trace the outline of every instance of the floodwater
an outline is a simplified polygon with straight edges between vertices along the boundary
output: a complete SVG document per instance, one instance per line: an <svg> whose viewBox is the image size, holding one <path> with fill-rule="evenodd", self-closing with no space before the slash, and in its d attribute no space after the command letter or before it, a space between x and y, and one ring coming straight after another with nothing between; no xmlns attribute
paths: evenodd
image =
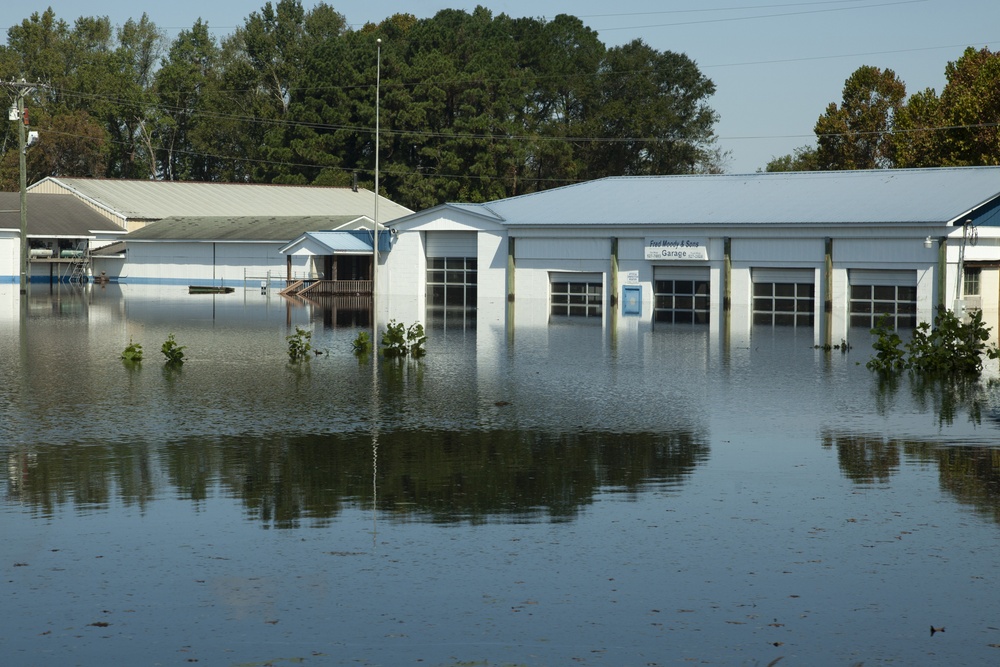
<svg viewBox="0 0 1000 667"><path fill-rule="evenodd" d="M862 330L848 352L816 350L809 331L757 329L738 345L701 327L653 327L612 335L602 325L560 323L508 331L488 325L428 329L427 355L419 360L357 359L350 345L368 316L287 303L275 294L188 295L174 288L34 287L22 316L15 287L0 287L0 513L0 642L3 665L634 665L982 665L1000 662L1000 390L988 381L956 392L901 379L887 386L865 369L871 342ZM297 326L308 328L319 356L289 364L285 337ZM158 348L171 332L187 350L182 368L166 368ZM130 340L145 348L142 364L129 368L118 357Z"/></svg>

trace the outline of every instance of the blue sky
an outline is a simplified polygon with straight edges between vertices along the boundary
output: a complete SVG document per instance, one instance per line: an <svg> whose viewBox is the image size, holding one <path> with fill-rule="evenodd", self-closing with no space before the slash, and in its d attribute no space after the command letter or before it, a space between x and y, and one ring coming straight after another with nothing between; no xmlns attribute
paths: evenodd
<svg viewBox="0 0 1000 667"><path fill-rule="evenodd" d="M640 38L657 49L686 53L716 85L717 91L709 103L721 116L716 128L721 146L731 154L726 170L731 173L752 172L764 167L769 159L792 152L798 146L815 144L813 126L830 102L840 102L844 81L862 64L893 70L906 85L908 95L929 87L940 93L946 81L944 73L947 62L957 60L967 46L1000 50L1000 3L996 0L834 0L794 2L790 0L686 0L679 2L624 0L614 3L596 0L500 0L493 2L370 0L327 1L355 27L403 12L426 18L445 8L472 10L477 4L512 16L553 17L561 12L578 16L610 46ZM201 17L219 35L226 35L264 5L264 0L175 0L164 2L52 0L48 3L7 6L0 23L5 28L50 5L59 17L71 23L79 16L107 16L117 25L146 13L171 38ZM317 4L311 0L302 0L307 9Z"/></svg>

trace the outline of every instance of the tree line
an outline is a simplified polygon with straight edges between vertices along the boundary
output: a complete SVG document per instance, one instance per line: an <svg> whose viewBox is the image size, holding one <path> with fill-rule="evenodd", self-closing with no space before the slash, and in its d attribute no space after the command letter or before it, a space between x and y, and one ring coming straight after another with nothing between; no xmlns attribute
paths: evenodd
<svg viewBox="0 0 1000 667"><path fill-rule="evenodd" d="M377 143L381 193L415 210L450 201L485 201L611 175L720 172L725 159L713 130L719 115L707 104L716 87L686 55L654 49L640 40L608 48L576 16L560 15L551 20L514 18L479 7L472 11L444 10L425 20L401 13L354 30L334 8L321 2L306 12L300 0L267 2L229 35L218 40L200 19L171 40L145 15L116 28L107 17L80 17L71 25L47 9L10 28L0 54L0 79L41 83L27 101L30 124L43 138L28 151L28 182L51 176L64 176L327 185L374 184ZM8 123L0 137L0 188L16 190L18 162L15 123Z"/></svg>
<svg viewBox="0 0 1000 667"><path fill-rule="evenodd" d="M799 147L791 154L772 159L766 167L768 171L865 169L1000 165L1000 52L968 47L957 61L949 62L945 69L946 83L940 95L931 87L907 97L905 84L892 70L869 66L859 67L845 82L840 103L830 103L815 123L816 144Z"/></svg>

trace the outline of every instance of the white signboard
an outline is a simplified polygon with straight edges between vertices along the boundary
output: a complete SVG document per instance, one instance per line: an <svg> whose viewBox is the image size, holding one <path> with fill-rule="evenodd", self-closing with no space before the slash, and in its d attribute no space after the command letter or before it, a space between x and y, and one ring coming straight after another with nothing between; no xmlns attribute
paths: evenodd
<svg viewBox="0 0 1000 667"><path fill-rule="evenodd" d="M639 283L639 271L635 270L633 271L628 271L626 275L627 284L634 285Z"/></svg>
<svg viewBox="0 0 1000 667"><path fill-rule="evenodd" d="M705 239L693 238L646 238L644 252L646 260L699 260L704 261L708 260L707 243Z"/></svg>

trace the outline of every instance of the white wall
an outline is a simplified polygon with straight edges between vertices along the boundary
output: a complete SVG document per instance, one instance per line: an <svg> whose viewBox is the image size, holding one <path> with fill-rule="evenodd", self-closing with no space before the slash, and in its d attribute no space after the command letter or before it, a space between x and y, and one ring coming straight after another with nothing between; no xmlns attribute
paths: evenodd
<svg viewBox="0 0 1000 667"><path fill-rule="evenodd" d="M161 242L133 242L128 243L127 257L121 272L121 282L172 284L190 284L205 283L234 286L242 285L245 276L255 280L261 280L270 272L272 280L284 281L287 271L287 257L278 251L286 243ZM293 273L302 273L308 271L308 257L296 255L293 259Z"/></svg>

